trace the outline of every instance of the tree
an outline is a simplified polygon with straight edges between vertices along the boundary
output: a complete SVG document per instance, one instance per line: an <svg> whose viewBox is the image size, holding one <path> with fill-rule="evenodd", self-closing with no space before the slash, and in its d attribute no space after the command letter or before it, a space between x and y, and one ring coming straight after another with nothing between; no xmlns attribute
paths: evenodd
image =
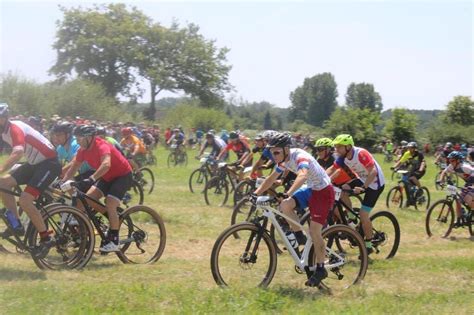
<svg viewBox="0 0 474 315"><path fill-rule="evenodd" d="M336 99L338 95L336 83L334 77L331 73L322 73L310 78L306 78L302 86L298 87L290 94L290 98L292 105L290 108L290 120L300 119L314 126L322 126L325 120L327 120L336 107L337 103Z"/></svg>
<svg viewBox="0 0 474 315"><path fill-rule="evenodd" d="M394 108L392 112L391 118L387 122L384 131L384 133L390 136L392 140L398 143L403 140L408 141L414 140L416 137L416 128L418 120L416 116L409 113L407 109L401 108Z"/></svg>
<svg viewBox="0 0 474 315"><path fill-rule="evenodd" d="M97 6L92 9L83 10L79 8L68 9L63 7L61 9L64 15L63 20L58 23L56 38L53 48L57 50L57 59L55 65L50 69L50 73L55 74L61 82L77 73L80 78L84 78L96 83L100 83L104 88L108 96L115 97L119 94L127 94L135 81L133 73L133 62L136 57L136 51L150 22L149 18L140 11L133 7L129 12L124 4L110 4L106 6Z"/></svg>
<svg viewBox="0 0 474 315"><path fill-rule="evenodd" d="M466 96L456 96L448 103L447 108L445 119L447 123L452 123L459 124L463 126L469 126L474 125L474 101L470 97Z"/></svg>
<svg viewBox="0 0 474 315"><path fill-rule="evenodd" d="M381 96L375 90L373 85L368 83L361 83L357 84L353 82L349 86L346 93L345 97L346 101L346 105L351 108L358 108L363 109L367 108L371 110L380 112L383 107Z"/></svg>
<svg viewBox="0 0 474 315"><path fill-rule="evenodd" d="M263 122L263 129L264 129L268 130L273 128L272 125L272 121L271 116L269 111L266 111Z"/></svg>
<svg viewBox="0 0 474 315"><path fill-rule="evenodd" d="M157 95L164 90L175 92L179 90L184 92L201 100L201 105L205 107L212 107L222 105L222 91L229 91L231 87L228 81L228 74L231 68L226 62L227 48L218 49L213 41L206 40L199 32L199 27L192 23L182 28L175 21L169 29L156 24L152 25L145 34L144 40L139 45L140 52L137 56L137 64L141 75L150 82L151 107L154 106Z"/></svg>
<svg viewBox="0 0 474 315"><path fill-rule="evenodd" d="M380 118L379 114L368 109L364 109L343 107L337 107L335 111L332 114L329 120L325 122L324 129L327 136L336 137L337 135L346 133L352 135L357 146L361 146L369 148L378 142L379 136L375 127L380 123Z"/></svg>

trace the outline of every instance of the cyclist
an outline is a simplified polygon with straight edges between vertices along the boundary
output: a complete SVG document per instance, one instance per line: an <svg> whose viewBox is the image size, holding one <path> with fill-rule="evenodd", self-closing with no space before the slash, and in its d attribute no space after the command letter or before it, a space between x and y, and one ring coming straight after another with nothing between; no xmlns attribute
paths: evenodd
<svg viewBox="0 0 474 315"><path fill-rule="evenodd" d="M426 162L423 153L418 150L417 142L411 142L407 144L408 151L399 159L391 169L393 170L398 169L399 166L406 163L409 169L409 179L412 183L416 185L417 189L415 196L416 199L421 197L423 195L423 191L419 180L423 177L426 171Z"/></svg>
<svg viewBox="0 0 474 315"><path fill-rule="evenodd" d="M121 130L121 132L123 137L120 143L121 147L122 147L125 154L130 159L130 163L135 170L138 169L143 161L146 160L146 155L147 151L145 146L143 142L135 135L132 128L126 127Z"/></svg>
<svg viewBox="0 0 474 315"><path fill-rule="evenodd" d="M461 196L466 204L470 207L471 210L474 209L474 166L473 166L466 162L464 162L464 157L462 153L458 151L452 151L448 156L449 164L446 168L441 174L440 179L437 183L440 184L444 179L446 173L455 173L459 175L465 182L465 186L462 190ZM461 206L458 202L456 210L457 214L457 219L454 227L458 227L462 226L462 213Z"/></svg>
<svg viewBox="0 0 474 315"><path fill-rule="evenodd" d="M217 158L219 160L231 149L237 156L237 161L233 164L238 166L240 168L249 167L247 166L252 166L252 158L250 148L247 140L244 136L240 135L235 131L229 132L229 141L227 145L223 148Z"/></svg>
<svg viewBox="0 0 474 315"><path fill-rule="evenodd" d="M214 158L216 158L222 150L226 145L226 144L220 137L216 136L211 132L207 132L205 136L206 140L202 146L200 151L196 158L199 159L205 150L206 148L211 147L211 151L210 155Z"/></svg>
<svg viewBox="0 0 474 315"><path fill-rule="evenodd" d="M281 133L270 140L268 146L277 166L270 176L268 177L254 193L252 199L269 189L282 173L288 170L298 175L292 185L284 195L284 199L280 205L280 209L293 220L298 221L298 217L294 211L297 208L303 209L309 206L311 216L310 233L316 255L316 269L312 275L305 284L308 286L318 286L323 279L327 277L327 272L324 267L325 253L325 246L321 231L326 222L329 212L332 208L334 203L335 194L329 178L325 171L309 153L301 149L294 148L290 150L291 138L288 134ZM293 230L298 243L302 245L306 242L306 238L301 229L290 222L291 229ZM307 181L307 187L302 187Z"/></svg>
<svg viewBox="0 0 474 315"><path fill-rule="evenodd" d="M91 207L102 213L106 212L110 223L110 228L107 234L107 238L100 248L100 252L114 252L119 251L119 238L118 234L119 226L119 220L117 209L124 195L130 188L132 184L132 170L130 165L126 158L112 145L106 141L96 136L96 127L87 125L80 125L73 131L81 148L78 151L73 163L63 178L64 182L70 179L80 167L83 162L86 162L97 170L90 177L82 180L79 186L92 184L92 187L86 192L87 196L97 200L106 197L104 210L95 203L91 203ZM82 203L77 204L82 209Z"/></svg>
<svg viewBox="0 0 474 315"><path fill-rule="evenodd" d="M122 147L118 141L114 138L109 136L107 136L107 132L105 127L101 126L97 126L96 129L96 135L105 140L111 144L120 152L125 156L125 154Z"/></svg>
<svg viewBox="0 0 474 315"><path fill-rule="evenodd" d="M369 218L370 213L384 189L385 181L382 170L374 158L367 150L355 146L352 136L347 134L340 134L333 141L338 157L335 163L337 169L348 167L351 171L359 177L342 186L343 189L347 189L352 188L356 194L365 192L361 207L360 216L364 233L366 246L369 254L373 252L372 245L372 236L373 238L372 224Z"/></svg>
<svg viewBox="0 0 474 315"><path fill-rule="evenodd" d="M386 142L384 150L385 151L384 153L390 158L392 156L394 148L393 149L393 144L389 138Z"/></svg>
<svg viewBox="0 0 474 315"><path fill-rule="evenodd" d="M176 128L173 130L173 134L170 137L167 142L168 145L172 143L171 142L175 141L177 146L176 149L176 150L178 157L181 151L181 148L184 144L185 140L185 136L183 132L179 129L181 128Z"/></svg>
<svg viewBox="0 0 474 315"><path fill-rule="evenodd" d="M260 134L259 134L254 138L255 142L255 147L251 149L253 154L260 152L261 156L253 166L252 169L251 174L257 174L258 178L262 176L261 170L273 168L274 164L273 156L271 155L270 150L266 146L273 136L277 135L278 132L271 130L267 130Z"/></svg>
<svg viewBox="0 0 474 315"><path fill-rule="evenodd" d="M0 167L0 172L4 172L8 170L25 156L26 163L14 169L11 173L0 178L0 187L7 190L11 191L14 186L27 184L19 199L19 206L24 210L39 233L40 239L40 244L35 250L36 255L43 255L54 245L54 241L50 236L51 232L47 230L47 228L40 213L35 206L34 202L39 196L61 173L61 166L57 158L56 150L51 142L36 130L24 122L9 119L9 107L6 103L0 104L0 129L3 141L10 145L12 148L11 154ZM5 193L0 193L2 201L6 208L1 210L8 220L11 228L2 233L3 237L11 236L13 233L20 236L24 234L24 228L19 220L16 201L13 195Z"/></svg>
<svg viewBox="0 0 474 315"><path fill-rule="evenodd" d="M56 149L60 163L63 165L62 171L62 175L64 175L70 167L80 147L76 139L73 135L74 124L69 122L61 122L54 125L51 130L51 138L53 143L56 147ZM96 171L91 168L89 164L85 163L78 169L78 174L74 178L75 181L80 181L87 178L92 175ZM84 191L88 191L89 187L84 187Z"/></svg>
<svg viewBox="0 0 474 315"><path fill-rule="evenodd" d="M435 160L435 164L438 165L442 164L440 163L446 163L447 165L448 161L447 158L450 153L453 152L453 145L451 142L447 142L444 147L442 151L438 154Z"/></svg>

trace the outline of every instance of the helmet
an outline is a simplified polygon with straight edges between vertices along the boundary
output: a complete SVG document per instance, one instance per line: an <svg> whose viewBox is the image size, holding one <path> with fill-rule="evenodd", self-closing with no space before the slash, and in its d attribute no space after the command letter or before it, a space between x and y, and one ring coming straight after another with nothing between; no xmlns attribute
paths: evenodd
<svg viewBox="0 0 474 315"><path fill-rule="evenodd" d="M352 136L348 134L340 134L342 135L338 135L333 141L332 144L335 145L350 145L354 146L354 142Z"/></svg>
<svg viewBox="0 0 474 315"><path fill-rule="evenodd" d="M262 135L263 134L257 134L254 138L254 140L259 141L263 140L264 139Z"/></svg>
<svg viewBox="0 0 474 315"><path fill-rule="evenodd" d="M54 125L51 130L52 133L58 133L63 132L69 134L73 132L75 126L73 123L67 122L61 122Z"/></svg>
<svg viewBox="0 0 474 315"><path fill-rule="evenodd" d="M128 127L124 127L126 128L122 128L121 131L122 136L124 136L124 137L132 135L133 131L132 132L132 128Z"/></svg>
<svg viewBox="0 0 474 315"><path fill-rule="evenodd" d="M28 123L35 124L41 124L41 118L34 116L30 116L28 119Z"/></svg>
<svg viewBox="0 0 474 315"><path fill-rule="evenodd" d="M461 152L457 151L453 151L446 157L449 159L463 160L464 158L463 154Z"/></svg>
<svg viewBox="0 0 474 315"><path fill-rule="evenodd" d="M81 126L77 126L74 130L74 135L77 136L84 137L89 136L93 136L95 135L97 131L96 127L89 125L79 125Z"/></svg>
<svg viewBox="0 0 474 315"><path fill-rule="evenodd" d="M239 137L238 133L234 131L233 131L229 133L229 139L238 139Z"/></svg>
<svg viewBox="0 0 474 315"><path fill-rule="evenodd" d="M418 147L416 142L411 142L407 144L407 147L410 148L417 148Z"/></svg>
<svg viewBox="0 0 474 315"><path fill-rule="evenodd" d="M182 131L178 128L176 128L172 130L174 131L172 132L178 132Z"/></svg>
<svg viewBox="0 0 474 315"><path fill-rule="evenodd" d="M291 144L291 136L285 133L280 133L273 137L269 142L267 146L268 148L277 147L282 147L280 148L289 147Z"/></svg>
<svg viewBox="0 0 474 315"><path fill-rule="evenodd" d="M454 145L450 142L448 142L445 144L445 148L452 148L453 146Z"/></svg>
<svg viewBox="0 0 474 315"><path fill-rule="evenodd" d="M279 134L277 131L271 130L267 130L262 133L262 137L267 141L269 141L275 136Z"/></svg>
<svg viewBox="0 0 474 315"><path fill-rule="evenodd" d="M106 131L105 127L101 126L97 126L96 129L96 135L97 135L101 136L100 135L104 136L106 135Z"/></svg>
<svg viewBox="0 0 474 315"><path fill-rule="evenodd" d="M401 146L407 146L408 142L404 140L403 140L400 142Z"/></svg>
<svg viewBox="0 0 474 315"><path fill-rule="evenodd" d="M7 103L0 103L0 117L8 117L9 113L9 107Z"/></svg>
<svg viewBox="0 0 474 315"><path fill-rule="evenodd" d="M215 136L214 133L213 133L210 131L209 130L206 134L206 138L213 139L214 139Z"/></svg>
<svg viewBox="0 0 474 315"><path fill-rule="evenodd" d="M315 144L316 147L332 147L333 145L333 141L331 139L327 138L321 138L317 140Z"/></svg>

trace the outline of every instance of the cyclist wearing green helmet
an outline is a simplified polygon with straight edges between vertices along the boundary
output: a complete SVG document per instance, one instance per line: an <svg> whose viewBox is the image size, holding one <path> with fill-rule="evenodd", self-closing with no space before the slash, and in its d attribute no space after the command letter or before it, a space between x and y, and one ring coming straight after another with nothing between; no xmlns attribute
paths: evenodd
<svg viewBox="0 0 474 315"><path fill-rule="evenodd" d="M315 146L316 158L318 163L325 169L327 169L331 166L333 165L335 158L334 160L333 151L332 140L328 138L321 138L316 141Z"/></svg>
<svg viewBox="0 0 474 315"><path fill-rule="evenodd" d="M352 188L356 194L365 193L360 213L368 253L372 253L372 239L373 235L371 222L369 218L369 213L375 205L380 195L384 189L385 181L383 173L381 168L370 153L366 150L362 148L354 146L354 142L352 136L347 134L340 134L333 141L338 157L335 163L336 169L344 168L346 167L359 177L342 186L343 190Z"/></svg>

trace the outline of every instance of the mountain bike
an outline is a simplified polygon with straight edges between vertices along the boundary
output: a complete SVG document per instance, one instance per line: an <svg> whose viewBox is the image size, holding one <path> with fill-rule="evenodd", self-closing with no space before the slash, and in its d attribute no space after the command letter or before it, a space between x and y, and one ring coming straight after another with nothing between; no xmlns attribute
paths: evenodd
<svg viewBox="0 0 474 315"><path fill-rule="evenodd" d="M170 152L167 159L167 164L168 168L172 167L181 166L187 166L188 161L188 157L184 145L180 145L178 150L178 146L176 143L172 143L169 148L170 148Z"/></svg>
<svg viewBox="0 0 474 315"><path fill-rule="evenodd" d="M451 185L458 186L458 178L457 174L453 173L447 173L445 174L444 181L440 183L439 180L441 178L441 174L447 166L447 164L445 163L438 163L436 164L439 169L435 177L435 186L436 190L443 190L447 183L451 183L453 184Z"/></svg>
<svg viewBox="0 0 474 315"><path fill-rule="evenodd" d="M0 250L5 253L29 253L37 266L41 269L49 269L53 270L68 269L81 269L88 263L92 256L95 242L94 231L92 226L89 220L80 210L63 205L59 205L53 209L43 204L40 200L34 203L41 214L45 223L47 230L51 232L50 236L52 241L49 248L40 245L40 239L39 234L34 225L29 221L24 236L17 235L14 231L5 215L5 209L0 210L0 229L5 232L1 233L0 238ZM5 189L0 189L1 192L19 197L19 194Z"/></svg>
<svg viewBox="0 0 474 315"><path fill-rule="evenodd" d="M210 261L212 274L216 283L221 286L256 287L267 287L271 282L275 274L277 265L277 250L268 230L269 226L273 226L276 232L282 240L295 264L295 271L299 274L305 274L309 278L315 269L315 256L309 231L299 222L293 220L271 206L273 197L263 196L257 198L255 206L263 212L251 221L236 224L225 229L218 237L213 247ZM326 252L325 267L328 272L328 277L319 285L320 289L332 291L344 289L361 281L366 274L368 263L367 253L364 242L360 235L350 227L343 225L334 225L323 230L322 235L326 244ZM292 246L279 222L278 217L299 226L306 232L307 241L302 252ZM233 238L234 233L238 233L239 238Z"/></svg>
<svg viewBox="0 0 474 315"><path fill-rule="evenodd" d="M434 236L439 236L445 238L449 236L454 226L455 215L454 204L462 208L467 209L465 213L462 217L462 227L468 229L470 236L473 236L474 222L474 210L469 208L469 207L463 200L463 199L458 191L466 188L458 187L451 182L450 183L441 185L446 186L446 195L445 199L439 200L433 204L426 214L425 224L426 232L429 237Z"/></svg>
<svg viewBox="0 0 474 315"><path fill-rule="evenodd" d="M398 182L396 186L391 188L388 193L386 199L386 204L387 208L397 208L408 207L412 205L417 209L422 207L429 208L430 202L430 193L427 187L423 186L418 189L416 185L412 183L409 179L409 171L405 170L398 170L397 173L399 173L402 177ZM407 200L405 205L403 204L404 198L404 193Z"/></svg>
<svg viewBox="0 0 474 315"><path fill-rule="evenodd" d="M125 209L117 208L120 223L119 230L119 243L120 251L115 253L123 263L148 264L158 261L164 251L166 243L166 231L164 223L160 215L151 208L143 205L138 205ZM105 221L108 215L97 212L90 204L92 203L105 210L105 205L99 201L94 199L77 189L77 183L71 181L67 181L61 187L61 191L54 190L54 194L64 195L64 192L72 190L72 204L77 205L80 201L88 218L97 232L101 242L105 242L108 227ZM55 210L55 205L51 207Z"/></svg>
<svg viewBox="0 0 474 315"><path fill-rule="evenodd" d="M215 173L216 167L216 161L214 157L207 155L200 159L201 166L192 172L189 178L188 185L192 194L196 191L203 192L204 188L205 188L208 181L208 178L212 177Z"/></svg>

